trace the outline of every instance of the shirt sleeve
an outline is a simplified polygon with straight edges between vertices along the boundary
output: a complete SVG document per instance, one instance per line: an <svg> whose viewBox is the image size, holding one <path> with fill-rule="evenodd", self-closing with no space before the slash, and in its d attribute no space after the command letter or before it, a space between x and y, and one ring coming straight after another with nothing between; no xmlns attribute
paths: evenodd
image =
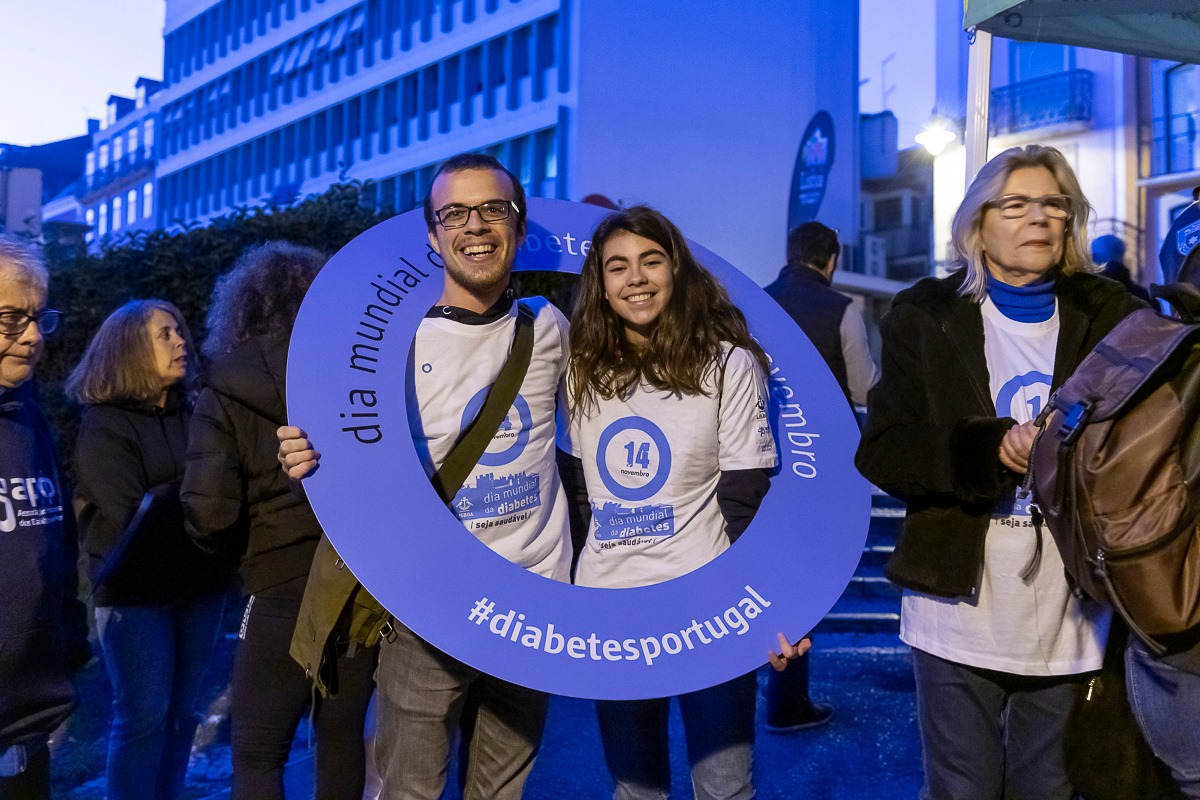
<svg viewBox="0 0 1200 800"><path fill-rule="evenodd" d="M739 347L729 351L720 391L718 415L718 468L725 471L775 467L779 461L767 414L767 383L761 367L749 352Z"/></svg>
<svg viewBox="0 0 1200 800"><path fill-rule="evenodd" d="M78 496L86 501L82 521L84 548L90 556L106 559L119 542L126 527L136 512L148 488L144 481L145 470L137 443L123 428L118 413L106 407L93 407L86 410L76 442L75 453Z"/></svg>
<svg viewBox="0 0 1200 800"><path fill-rule="evenodd" d="M877 369L870 352L865 322L856 304L850 303L847 307L840 326L840 338L844 360L846 365L848 382L852 402L858 405L866 405L868 392L878 379Z"/></svg>
<svg viewBox="0 0 1200 800"><path fill-rule="evenodd" d="M721 471L716 492L718 505L726 522L726 533L731 543L736 541L749 526L770 486L768 471L764 469Z"/></svg>
<svg viewBox="0 0 1200 800"><path fill-rule="evenodd" d="M560 363L556 410L556 445L558 449L577 458L581 457L574 445L576 437L575 424L570 415L568 402L569 396L568 387L569 365L569 323L563 314L552 304L547 302L546 307L551 315L559 340Z"/></svg>
<svg viewBox="0 0 1200 800"><path fill-rule="evenodd" d="M191 419L185 473L181 491L187 533L200 548L211 553L241 551L248 528L247 517L248 504L244 489L245 476L241 466L236 432L229 416L215 392L206 387L200 394Z"/></svg>

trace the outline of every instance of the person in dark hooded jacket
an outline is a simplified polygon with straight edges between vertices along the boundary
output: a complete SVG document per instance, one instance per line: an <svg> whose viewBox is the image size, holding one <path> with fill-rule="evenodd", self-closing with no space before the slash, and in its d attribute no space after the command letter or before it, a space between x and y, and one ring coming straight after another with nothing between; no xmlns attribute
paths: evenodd
<svg viewBox="0 0 1200 800"><path fill-rule="evenodd" d="M76 704L71 679L73 671L90 660L85 609L77 597L76 541L73 515L64 512L66 492L60 477L52 434L34 398L32 377L43 350L44 336L57 328L59 312L46 308L48 276L37 254L24 243L0 235L0 798L50 798L49 737L72 713Z"/></svg>
<svg viewBox="0 0 1200 800"><path fill-rule="evenodd" d="M322 531L312 509L278 468L276 429L286 423L285 378L289 335L305 292L327 258L314 249L275 241L248 250L214 290L203 351L212 359L195 408L182 493L189 534L204 549L238 555L246 603L234 668L232 691L233 800L266 800L283 797L283 771L296 729L312 701L310 680L288 651L313 556ZM339 659L337 692L327 698L317 698L313 711L316 737L316 797L361 799L365 780L364 722L374 683L375 649Z"/></svg>

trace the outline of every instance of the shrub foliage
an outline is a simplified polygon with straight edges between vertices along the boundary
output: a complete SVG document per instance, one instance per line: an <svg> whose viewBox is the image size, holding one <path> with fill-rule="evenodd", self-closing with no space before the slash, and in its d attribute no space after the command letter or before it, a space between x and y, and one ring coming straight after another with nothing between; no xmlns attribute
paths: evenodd
<svg viewBox="0 0 1200 800"><path fill-rule="evenodd" d="M197 344L205 338L204 320L215 279L230 269L247 247L268 241L284 240L317 248L331 255L359 234L393 215L391 209L377 207L372 183L355 182L339 183L322 194L288 206L241 208L202 227L195 225L180 231L140 231L115 242L109 241L98 254L84 254L50 244L44 252L51 275L50 306L63 311L66 317L60 330L48 339L46 357L38 371L41 403L59 437L61 461L71 472L71 457L81 409L66 398L62 385L103 320L118 307L133 298L157 298L173 302L184 314ZM519 290L523 295L544 294L566 310L573 283L572 276L529 274L521 276Z"/></svg>
<svg viewBox="0 0 1200 800"><path fill-rule="evenodd" d="M241 208L202 227L196 225L181 231L142 231L106 245L98 254L80 254L48 244L44 252L51 275L50 306L64 311L64 325L47 342L46 358L37 371L42 405L58 435L63 456L71 452L78 425L79 409L63 394L63 383L97 329L110 313L131 298L158 298L170 301L182 311L197 343L205 337L204 320L215 279L228 270L248 246L272 240L288 240L333 253L364 230L392 215L390 210L375 208L370 185L354 182L335 185L323 194L288 207Z"/></svg>

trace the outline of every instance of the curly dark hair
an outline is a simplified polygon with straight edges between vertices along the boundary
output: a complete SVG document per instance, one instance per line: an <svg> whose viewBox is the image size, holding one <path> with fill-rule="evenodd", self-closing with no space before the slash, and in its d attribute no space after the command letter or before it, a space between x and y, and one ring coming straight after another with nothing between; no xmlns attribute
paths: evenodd
<svg viewBox="0 0 1200 800"><path fill-rule="evenodd" d="M579 292L572 317L570 336L570 403L573 411L581 411L597 400L623 396L642 379L658 390L690 394L705 394L704 379L726 342L749 351L767 373L768 365L764 351L750 335L745 318L716 278L696 261L680 231L666 216L648 206L636 205L609 215L596 228L582 269ZM627 343L623 322L610 307L604 289L603 254L607 240L624 231L649 239L664 249L671 263L674 284L671 295L644 347L636 350Z"/></svg>
<svg viewBox="0 0 1200 800"><path fill-rule="evenodd" d="M214 287L206 320L207 336L202 346L203 353L210 358L225 354L249 339L274 333L289 333L307 289L328 259L327 255L313 248L282 241L274 241L254 246L246 250L231 270L220 278Z"/></svg>

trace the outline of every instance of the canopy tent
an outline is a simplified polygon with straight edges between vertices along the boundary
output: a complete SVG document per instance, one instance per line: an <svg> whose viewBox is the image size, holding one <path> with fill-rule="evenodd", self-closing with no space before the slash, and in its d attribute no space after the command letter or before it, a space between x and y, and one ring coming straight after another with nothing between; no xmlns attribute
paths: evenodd
<svg viewBox="0 0 1200 800"><path fill-rule="evenodd" d="M964 0L964 28L974 28L1001 37L1025 41L1049 42L1185 62L1200 63L1200 0Z"/></svg>
<svg viewBox="0 0 1200 800"><path fill-rule="evenodd" d="M986 160L990 82L990 35L1025 41L1055 43L1200 64L1200 0L964 0L964 29L976 31L976 41L972 47L968 71L968 99L966 136L968 184Z"/></svg>
<svg viewBox="0 0 1200 800"><path fill-rule="evenodd" d="M968 185L986 161L991 69L991 35L1023 41L1063 44L1182 62L1200 64L1200 0L964 0L964 29L976 31L968 66L967 122L964 140L967 159L966 177ZM1159 257L1168 280L1173 280L1172 265L1184 256L1200 234L1200 201L1196 201L1174 221Z"/></svg>

